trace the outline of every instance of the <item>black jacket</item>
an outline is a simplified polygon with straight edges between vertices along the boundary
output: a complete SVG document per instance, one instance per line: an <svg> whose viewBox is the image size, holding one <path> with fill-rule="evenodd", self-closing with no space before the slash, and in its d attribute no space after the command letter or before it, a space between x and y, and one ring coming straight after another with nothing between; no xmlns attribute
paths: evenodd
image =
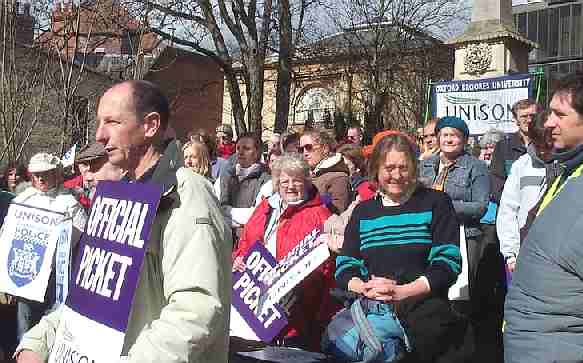
<svg viewBox="0 0 583 363"><path fill-rule="evenodd" d="M491 182L491 187L492 195L497 204L499 204L504 185L510 171L512 164L521 156L525 154L527 150L518 131L497 143L493 154L490 166Z"/></svg>

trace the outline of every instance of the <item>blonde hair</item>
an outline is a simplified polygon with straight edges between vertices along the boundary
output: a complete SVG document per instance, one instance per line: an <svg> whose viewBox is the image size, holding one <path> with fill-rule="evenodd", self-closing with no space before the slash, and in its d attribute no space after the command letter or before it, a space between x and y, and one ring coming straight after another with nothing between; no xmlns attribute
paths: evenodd
<svg viewBox="0 0 583 363"><path fill-rule="evenodd" d="M208 148L205 143L197 140L191 140L185 144L182 149L183 155L187 149L195 149L199 151L198 159L193 163L194 165L190 167L194 172L208 178L211 178L211 174L210 155Z"/></svg>

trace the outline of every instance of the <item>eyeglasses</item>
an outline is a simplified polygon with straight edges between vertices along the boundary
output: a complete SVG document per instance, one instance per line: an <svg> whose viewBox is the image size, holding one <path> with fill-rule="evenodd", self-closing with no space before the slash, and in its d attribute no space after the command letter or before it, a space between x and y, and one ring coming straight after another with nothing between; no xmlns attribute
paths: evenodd
<svg viewBox="0 0 583 363"><path fill-rule="evenodd" d="M309 153L313 152L315 145L311 144L305 144L304 146L300 145L298 148L299 152L302 153L305 151Z"/></svg>
<svg viewBox="0 0 583 363"><path fill-rule="evenodd" d="M520 115L518 118L518 120L523 121L531 120L535 118L536 117L536 113L532 114Z"/></svg>

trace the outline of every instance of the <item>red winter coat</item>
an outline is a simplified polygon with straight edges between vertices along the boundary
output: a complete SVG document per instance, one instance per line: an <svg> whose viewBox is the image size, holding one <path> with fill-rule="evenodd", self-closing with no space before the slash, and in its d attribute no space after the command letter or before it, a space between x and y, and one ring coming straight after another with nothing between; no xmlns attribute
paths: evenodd
<svg viewBox="0 0 583 363"><path fill-rule="evenodd" d="M298 301L292 306L288 320L288 325L281 333L280 337L299 337L308 344L311 350L319 350L321 336L325 328L334 314L339 310L340 306L333 301L329 293L331 288L335 287L334 273L335 265L334 260L331 256L327 261L314 271L296 287L294 291L298 297ZM315 197L301 205L288 207L280 217L277 229L277 247L276 260L280 262L305 236L316 228L322 231L324 223L331 214L320 199L319 195L315 193ZM244 256L254 243L259 240L264 243L264 233L272 208L269 204L269 199L265 199L257 207L245 226L238 248L234 253L234 257L239 256Z"/></svg>

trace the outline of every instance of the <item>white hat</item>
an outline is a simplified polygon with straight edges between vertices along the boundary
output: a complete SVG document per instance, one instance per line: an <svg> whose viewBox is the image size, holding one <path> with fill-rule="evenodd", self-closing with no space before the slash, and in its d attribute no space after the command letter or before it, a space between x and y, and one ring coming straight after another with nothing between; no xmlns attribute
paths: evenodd
<svg viewBox="0 0 583 363"><path fill-rule="evenodd" d="M39 173L49 171L57 168L61 166L60 160L55 156L51 154L47 153L38 153L31 158L29 163L28 170L31 173Z"/></svg>

